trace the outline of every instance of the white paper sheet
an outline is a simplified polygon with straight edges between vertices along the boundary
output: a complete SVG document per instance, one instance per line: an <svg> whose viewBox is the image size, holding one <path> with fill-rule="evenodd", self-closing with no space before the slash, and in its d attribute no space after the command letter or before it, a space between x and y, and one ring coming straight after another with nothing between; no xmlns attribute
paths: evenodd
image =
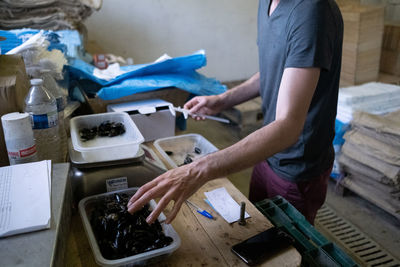
<svg viewBox="0 0 400 267"><path fill-rule="evenodd" d="M224 187L223 187L204 193L208 200L211 204L214 209L229 223L235 222L240 219L240 206L230 195ZM249 218L251 216L245 211L245 218Z"/></svg>
<svg viewBox="0 0 400 267"><path fill-rule="evenodd" d="M51 196L51 161L46 160L38 162L14 165L0 168L0 237L50 228L51 208L50 204Z"/></svg>

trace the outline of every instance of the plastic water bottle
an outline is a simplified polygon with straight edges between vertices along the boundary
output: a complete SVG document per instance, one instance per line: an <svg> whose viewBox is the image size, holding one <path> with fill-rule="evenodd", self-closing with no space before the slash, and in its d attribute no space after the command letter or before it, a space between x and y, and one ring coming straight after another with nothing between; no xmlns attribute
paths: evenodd
<svg viewBox="0 0 400 267"><path fill-rule="evenodd" d="M56 100L43 85L43 79L31 79L31 87L25 99L25 112L30 113L31 122L35 140L39 160L49 159L56 163L62 161L60 150L60 141L59 134L58 117Z"/></svg>
<svg viewBox="0 0 400 267"><path fill-rule="evenodd" d="M53 95L56 100L57 105L58 119L59 130L60 146L61 151L60 151L63 162L66 157L68 148L67 139L67 135L65 127L64 111L66 104L66 97L63 93L62 90L57 83L50 70L48 69L42 69L40 72L40 76L43 81L43 86Z"/></svg>

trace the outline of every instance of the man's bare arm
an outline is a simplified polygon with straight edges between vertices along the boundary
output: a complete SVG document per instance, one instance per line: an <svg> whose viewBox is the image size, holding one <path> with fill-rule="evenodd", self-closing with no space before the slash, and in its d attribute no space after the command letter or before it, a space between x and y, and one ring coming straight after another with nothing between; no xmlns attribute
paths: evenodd
<svg viewBox="0 0 400 267"><path fill-rule="evenodd" d="M211 178L223 177L246 168L250 167L274 154L283 150L294 144L297 140L303 128L308 110L319 78L320 69L316 68L287 68L284 72L278 96L275 121L265 126L249 135L235 144L225 149L201 159L195 164L197 168L204 169L205 175Z"/></svg>
<svg viewBox="0 0 400 267"><path fill-rule="evenodd" d="M157 207L153 211L146 220L150 223L154 222L161 212L170 201L174 201L174 206L167 218L166 222L170 223L175 217L184 201L200 188L205 182L219 177L223 177L246 168L250 167L276 153L283 150L296 142L303 128L307 113L319 78L320 70L316 68L301 69L297 68L289 68L284 71L279 91L275 121L251 134L232 146L199 159L190 164L168 171L140 188L130 201L127 208L131 212L135 212L152 199L160 197Z"/></svg>

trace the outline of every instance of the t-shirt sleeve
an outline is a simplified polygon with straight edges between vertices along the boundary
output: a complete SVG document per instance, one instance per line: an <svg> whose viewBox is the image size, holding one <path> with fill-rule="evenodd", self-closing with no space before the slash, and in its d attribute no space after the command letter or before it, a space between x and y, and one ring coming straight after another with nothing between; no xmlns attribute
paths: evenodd
<svg viewBox="0 0 400 267"><path fill-rule="evenodd" d="M332 62L333 46L333 40L331 38L332 32L336 30L330 27L329 17L319 5L308 4L299 6L294 9L289 19L287 27L288 27L287 36L288 43L287 48L287 58L285 63L285 67L318 67L322 69L329 70Z"/></svg>

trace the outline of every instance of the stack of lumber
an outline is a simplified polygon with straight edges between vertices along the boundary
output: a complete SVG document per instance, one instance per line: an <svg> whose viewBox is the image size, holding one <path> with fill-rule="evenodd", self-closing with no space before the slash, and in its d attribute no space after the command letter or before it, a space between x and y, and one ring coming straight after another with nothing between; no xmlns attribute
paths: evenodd
<svg viewBox="0 0 400 267"><path fill-rule="evenodd" d="M400 76L400 22L394 23L386 22L384 28L384 33L383 37L381 58L380 67L381 72L398 76Z"/></svg>
<svg viewBox="0 0 400 267"><path fill-rule="evenodd" d="M381 51L382 40L384 25L384 6L361 5L351 0L347 5L345 0L338 4L342 13L344 24L343 54L342 59L342 67L340 85L345 86L354 85L377 80L379 75Z"/></svg>
<svg viewBox="0 0 400 267"><path fill-rule="evenodd" d="M341 150L341 154L339 157L339 162L342 169L346 176L341 182L343 186L358 194L394 216L400 219L400 110L384 115L376 115L365 112L354 112L350 130L344 135L345 142Z"/></svg>

